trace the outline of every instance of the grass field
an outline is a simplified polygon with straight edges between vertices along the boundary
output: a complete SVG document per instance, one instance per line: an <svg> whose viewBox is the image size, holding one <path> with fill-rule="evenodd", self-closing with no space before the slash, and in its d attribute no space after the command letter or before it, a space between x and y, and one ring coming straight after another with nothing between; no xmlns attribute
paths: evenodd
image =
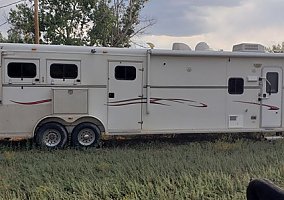
<svg viewBox="0 0 284 200"><path fill-rule="evenodd" d="M0 199L125 199L159 199L228 200L232 199L237 200L245 199L246 186L251 178L267 178L284 187L284 141L273 142L246 140L240 140L233 142L228 142L223 140L194 142L186 141L154 141L111 143L99 149L94 148L83 150L70 149L50 151L33 148L23 145L1 145L0 152Z"/></svg>

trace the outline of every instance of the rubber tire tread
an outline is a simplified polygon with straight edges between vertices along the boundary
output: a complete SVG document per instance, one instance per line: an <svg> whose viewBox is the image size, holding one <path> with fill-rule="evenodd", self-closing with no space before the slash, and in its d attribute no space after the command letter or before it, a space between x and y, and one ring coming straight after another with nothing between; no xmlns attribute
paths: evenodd
<svg viewBox="0 0 284 200"><path fill-rule="evenodd" d="M62 124L55 122L49 122L40 126L36 132L35 139L36 144L41 147L51 149L62 148L66 145L68 136L67 138L68 133L64 126ZM43 135L46 130L48 130L49 129L54 129L58 131L61 135L61 139L62 138L59 144L53 147L46 146L43 141Z"/></svg>
<svg viewBox="0 0 284 200"><path fill-rule="evenodd" d="M71 137L72 145L76 147L97 147L99 144L101 136L101 134L100 130L97 125L88 122L84 122L79 124L73 129ZM78 135L80 131L81 130L86 128L89 128L93 130L95 134L95 139L93 143L89 145L86 146L79 143L78 139Z"/></svg>

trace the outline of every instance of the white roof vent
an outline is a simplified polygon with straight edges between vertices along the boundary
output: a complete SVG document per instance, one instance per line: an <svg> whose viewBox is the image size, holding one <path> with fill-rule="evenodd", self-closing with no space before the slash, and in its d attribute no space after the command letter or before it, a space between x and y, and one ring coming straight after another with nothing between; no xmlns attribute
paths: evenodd
<svg viewBox="0 0 284 200"><path fill-rule="evenodd" d="M241 43L243 44L238 44L233 46L233 52L260 52L264 53L265 51L265 47L262 45L258 44L246 43Z"/></svg>
<svg viewBox="0 0 284 200"><path fill-rule="evenodd" d="M191 49L187 44L181 43L173 43L172 50L186 50L191 51Z"/></svg>
<svg viewBox="0 0 284 200"><path fill-rule="evenodd" d="M196 45L195 50L196 51L210 51L211 49L207 43L205 42L200 42Z"/></svg>

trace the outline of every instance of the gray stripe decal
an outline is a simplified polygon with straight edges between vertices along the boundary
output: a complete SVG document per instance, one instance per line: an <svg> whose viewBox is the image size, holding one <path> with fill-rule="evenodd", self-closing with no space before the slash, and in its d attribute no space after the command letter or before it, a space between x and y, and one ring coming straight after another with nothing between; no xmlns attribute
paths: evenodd
<svg viewBox="0 0 284 200"><path fill-rule="evenodd" d="M161 89L226 89L229 87L225 86L150 86L150 88Z"/></svg>
<svg viewBox="0 0 284 200"><path fill-rule="evenodd" d="M85 88L83 89L88 88L107 88L107 85L36 85L38 84L33 85L29 85L15 84L6 84L2 86L5 87L36 87L53 88Z"/></svg>
<svg viewBox="0 0 284 200"><path fill-rule="evenodd" d="M260 89L260 86L244 86L245 89Z"/></svg>
<svg viewBox="0 0 284 200"><path fill-rule="evenodd" d="M36 85L11 84L3 84L3 87L39 87L58 88L107 88L107 85L41 85L35 84ZM150 86L150 88L157 89L226 89L229 87L227 86ZM244 89L260 89L260 87L258 86L245 86ZM146 86L143 87L146 88ZM283 88L284 90L284 87Z"/></svg>
<svg viewBox="0 0 284 200"><path fill-rule="evenodd" d="M150 88L157 89L228 89L228 86L150 86ZM245 86L244 89L260 89L260 87L258 86ZM146 88L145 86L144 88Z"/></svg>

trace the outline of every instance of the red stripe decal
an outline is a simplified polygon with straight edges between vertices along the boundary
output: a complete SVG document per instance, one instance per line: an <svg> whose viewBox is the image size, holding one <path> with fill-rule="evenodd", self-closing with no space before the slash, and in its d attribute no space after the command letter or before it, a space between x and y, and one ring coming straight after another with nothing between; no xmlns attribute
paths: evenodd
<svg viewBox="0 0 284 200"><path fill-rule="evenodd" d="M281 109L277 107L276 106L264 104L252 102L240 101L235 101L235 102L247 104L257 105L265 107L269 108L267 109L269 110L277 110Z"/></svg>
<svg viewBox="0 0 284 200"><path fill-rule="evenodd" d="M171 106L167 104L167 103L172 102L182 104L184 104L188 106L199 108L206 108L209 106L205 104L204 103L195 101L194 100L175 98L150 98L150 103L153 104L167 106ZM121 106L137 104L144 104L146 99L147 98L134 98L132 99L127 99L116 101L108 102L107 106L112 106L116 107L117 106ZM165 101L166 103L164 103Z"/></svg>
<svg viewBox="0 0 284 200"><path fill-rule="evenodd" d="M21 102L10 100L12 102L17 104L26 105L35 105L40 104L47 103L52 101L52 99L45 99L47 100L42 100L31 102Z"/></svg>

